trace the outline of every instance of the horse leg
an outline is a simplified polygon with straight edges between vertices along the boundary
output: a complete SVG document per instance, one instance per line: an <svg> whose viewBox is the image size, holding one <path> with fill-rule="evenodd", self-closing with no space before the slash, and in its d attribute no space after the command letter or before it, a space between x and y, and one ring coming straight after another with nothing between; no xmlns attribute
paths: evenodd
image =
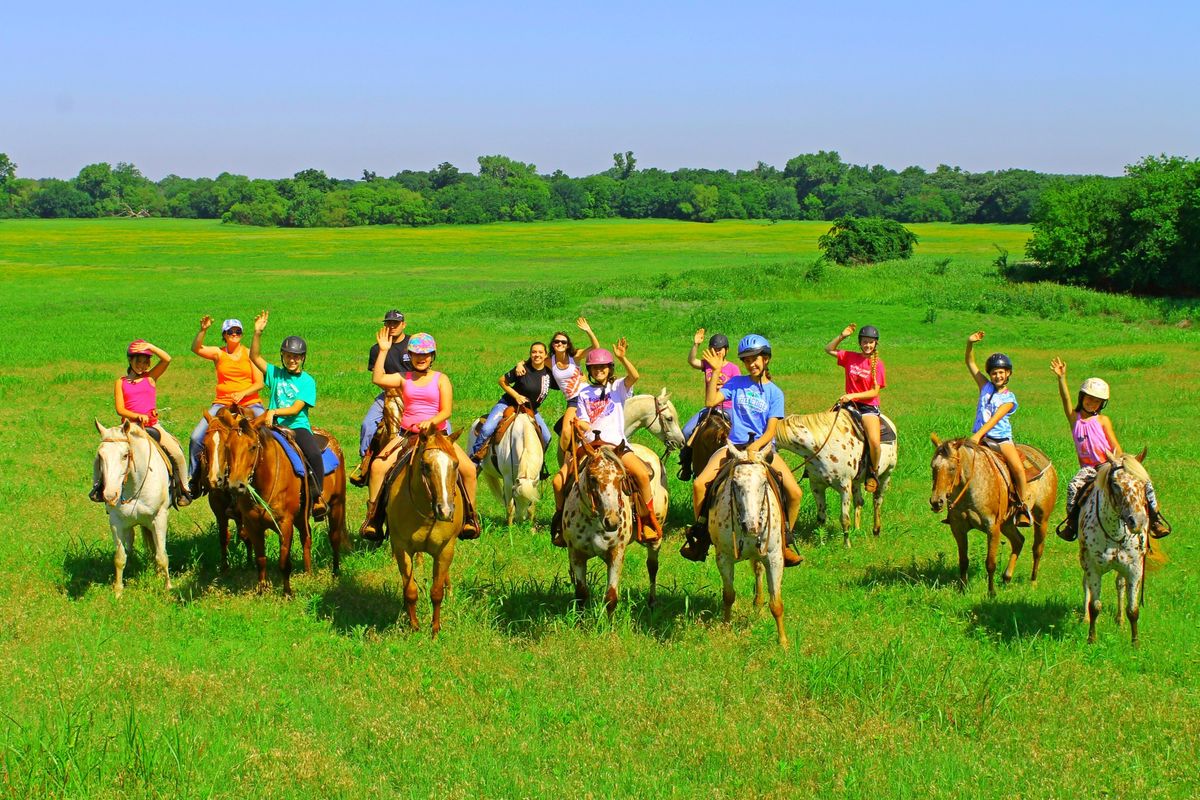
<svg viewBox="0 0 1200 800"><path fill-rule="evenodd" d="M1125 610L1126 592L1126 588L1127 580L1124 574L1117 572L1115 578L1115 586L1116 594L1114 614L1114 622L1117 628L1123 627L1123 618Z"/></svg>
<svg viewBox="0 0 1200 800"><path fill-rule="evenodd" d="M767 558L765 570L770 595L769 608L776 622L778 641L781 648L787 651L789 644L783 622L783 607L781 595L781 587L783 567L783 557L781 550L770 552Z"/></svg>
<svg viewBox="0 0 1200 800"><path fill-rule="evenodd" d="M1010 543L1011 551L1009 560L1005 570L1002 576L1003 583L1007 584L1011 582L1015 569L1018 558L1023 549L1025 541L1024 535L1013 525L1003 525L1002 530L1004 535Z"/></svg>
<svg viewBox="0 0 1200 800"><path fill-rule="evenodd" d="M569 553L569 559L570 569L574 586L574 598L577 604L586 603L589 597L589 591L587 583L587 556L571 547Z"/></svg>
<svg viewBox="0 0 1200 800"><path fill-rule="evenodd" d="M753 568L755 580L755 591L753 603L754 607L762 607L766 602L764 590L764 580L765 566L762 559L757 559L753 561Z"/></svg>
<svg viewBox="0 0 1200 800"><path fill-rule="evenodd" d="M661 546L661 539L656 539L655 541L647 545L647 565L649 584L649 590L647 600L647 605L652 608L656 603L656 582L659 566L659 557Z"/></svg>
<svg viewBox="0 0 1200 800"><path fill-rule="evenodd" d="M172 585L169 572L169 564L166 546L166 540L168 525L168 507L164 506L155 517L153 525L152 537L154 548L157 571L161 574L165 582L165 587L168 591L172 589Z"/></svg>
<svg viewBox="0 0 1200 800"><path fill-rule="evenodd" d="M430 593L432 609L431 638L436 638L441 626L440 619L440 611L447 587L450 568L454 553L454 540L452 539L433 559L431 585Z"/></svg>
<svg viewBox="0 0 1200 800"><path fill-rule="evenodd" d="M227 572L230 567L228 559L228 553L230 538L230 533L229 529L230 519L223 511L213 507L212 509L217 522L220 547L220 565L219 567L222 572ZM214 506L212 493L210 495L210 506Z"/></svg>
<svg viewBox="0 0 1200 800"><path fill-rule="evenodd" d="M997 565L999 548L1002 532L1000 523L994 522L988 530L986 567L988 579L988 597L995 597L996 593L994 583L994 577Z"/></svg>
<svg viewBox="0 0 1200 800"><path fill-rule="evenodd" d="M340 574L340 557L342 548L348 544L348 534L345 523L345 496L340 492L330 497L327 521L328 533L332 554L332 573L335 577Z"/></svg>
<svg viewBox="0 0 1200 800"><path fill-rule="evenodd" d="M1096 639L1096 634L1095 630L1096 622L1101 610L1100 594L1102 577L1098 569L1090 565L1085 568L1084 580L1085 596L1085 604L1089 623L1088 644L1094 643Z"/></svg>
<svg viewBox="0 0 1200 800"><path fill-rule="evenodd" d="M1130 573L1126 580L1127 585L1126 614L1129 620L1131 629L1131 644L1134 648L1138 647L1138 621L1140 613L1139 596L1145 578L1143 563L1140 558L1134 560L1130 568Z"/></svg>
<svg viewBox="0 0 1200 800"><path fill-rule="evenodd" d="M619 596L619 586L626 549L624 545L619 544L608 553L608 585L606 590L605 599L608 616L610 621L617 605Z"/></svg>
<svg viewBox="0 0 1200 800"><path fill-rule="evenodd" d="M736 596L734 586L734 561L731 554L719 550L716 556L716 560L723 584L723 620L726 624L730 623L732 609Z"/></svg>
<svg viewBox="0 0 1200 800"><path fill-rule="evenodd" d="M862 510L865 504L861 483L852 483L852 489L854 512L854 529L857 530L861 528L862 519Z"/></svg>
<svg viewBox="0 0 1200 800"><path fill-rule="evenodd" d="M413 557L407 551L399 550L394 553L400 574L401 583L411 631L417 631L419 627L416 611L418 592L414 571Z"/></svg>
<svg viewBox="0 0 1200 800"><path fill-rule="evenodd" d="M853 498L853 491L850 485L843 484L836 487L841 499L841 524L843 536L843 543L845 548L851 548L850 535L850 525L851 509Z"/></svg>
<svg viewBox="0 0 1200 800"><path fill-rule="evenodd" d="M952 533L956 541L958 551L959 573L959 587L960 591L965 592L967 587L969 562L968 553L967 528L958 526L966 523L956 522L952 524Z"/></svg>
<svg viewBox="0 0 1200 800"><path fill-rule="evenodd" d="M1032 550L1033 565L1030 579L1031 585L1036 586L1041 560L1043 554L1049 523L1048 514L1040 516L1035 516L1034 523Z"/></svg>
<svg viewBox="0 0 1200 800"><path fill-rule="evenodd" d="M133 525L127 527L115 522L110 514L110 525L115 545L114 564L115 575L114 582L114 595L119 598L123 594L124 584L123 577L129 554L133 549Z"/></svg>
<svg viewBox="0 0 1200 800"><path fill-rule="evenodd" d="M254 556L258 572L258 583L257 590L260 594L265 593L270 589L266 571L267 561L265 551L265 540L266 528L260 523L253 523L249 538L253 546Z"/></svg>
<svg viewBox="0 0 1200 800"><path fill-rule="evenodd" d="M819 526L825 526L827 519L826 490L828 486L814 471L809 471L808 474L810 484L810 488L816 504L817 514L817 522Z"/></svg>
<svg viewBox="0 0 1200 800"><path fill-rule="evenodd" d="M285 514L279 525L280 545L279 565L283 576L283 585L284 597L291 599L293 595L290 579L292 569L290 553L293 543L295 531L294 521L290 516Z"/></svg>
<svg viewBox="0 0 1200 800"><path fill-rule="evenodd" d="M878 478L878 484L876 490L873 494L873 535L877 537L881 534L882 520L882 510L884 503L884 499L890 478L890 473L888 473Z"/></svg>

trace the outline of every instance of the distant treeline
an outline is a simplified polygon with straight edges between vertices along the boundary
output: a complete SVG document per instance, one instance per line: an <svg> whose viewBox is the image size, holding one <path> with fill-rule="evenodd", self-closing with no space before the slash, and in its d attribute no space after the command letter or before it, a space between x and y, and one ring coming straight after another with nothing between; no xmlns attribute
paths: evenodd
<svg viewBox="0 0 1200 800"><path fill-rule="evenodd" d="M1024 223L1032 221L1035 204L1047 188L1079 182L1083 177L1052 175L1017 169L977 173L943 165L931 172L914 165L898 172L878 165L869 167L844 163L838 153L824 151L791 158L782 170L761 162L753 170L639 169L632 152L614 154L614 167L599 174L575 178L560 171L539 175L535 166L498 155L478 157L478 174L463 172L448 162L428 171L404 171L387 178L365 170L359 180L330 178L321 170L307 169L285 179L254 179L225 172L215 179L169 176L157 182L146 179L132 163L87 165L71 180L21 178L10 158L0 153L0 216L54 218L112 216L154 216L215 219L258 226L333 227L378 224L426 225L597 218L659 218L709 222L721 219L830 220L846 217L880 217L905 222Z"/></svg>

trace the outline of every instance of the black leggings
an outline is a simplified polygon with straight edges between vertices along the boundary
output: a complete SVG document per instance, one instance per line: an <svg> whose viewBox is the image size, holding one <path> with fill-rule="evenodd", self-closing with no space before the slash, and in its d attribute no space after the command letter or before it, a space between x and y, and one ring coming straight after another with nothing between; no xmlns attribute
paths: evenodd
<svg viewBox="0 0 1200 800"><path fill-rule="evenodd" d="M318 487L323 486L324 470L321 448L318 447L318 442L310 430L297 428L291 431L294 438L301 450L308 465L310 474Z"/></svg>

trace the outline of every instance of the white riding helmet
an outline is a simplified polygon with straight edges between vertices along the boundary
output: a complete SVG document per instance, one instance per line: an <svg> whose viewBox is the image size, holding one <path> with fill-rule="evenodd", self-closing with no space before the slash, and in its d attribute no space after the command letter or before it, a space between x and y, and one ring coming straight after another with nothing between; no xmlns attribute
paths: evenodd
<svg viewBox="0 0 1200 800"><path fill-rule="evenodd" d="M1085 380L1080 388L1080 392L1095 398L1106 401L1110 399L1110 389L1108 384L1104 380L1093 377Z"/></svg>

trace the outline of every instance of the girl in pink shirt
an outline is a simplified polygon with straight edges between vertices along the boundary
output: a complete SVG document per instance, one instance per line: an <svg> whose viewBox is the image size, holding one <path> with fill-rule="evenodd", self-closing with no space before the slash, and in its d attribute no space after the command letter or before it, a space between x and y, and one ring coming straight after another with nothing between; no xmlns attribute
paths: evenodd
<svg viewBox="0 0 1200 800"><path fill-rule="evenodd" d="M1076 502L1081 490L1096 477L1096 469L1104 463L1123 454L1109 418L1099 412L1106 407L1110 394L1109 384L1098 378L1088 378L1081 386L1073 407L1067 383L1065 362L1056 357L1051 361L1051 369L1058 377L1058 387L1065 415L1071 427L1080 467L1068 486L1066 518L1056 531L1059 536L1070 542L1077 538L1079 508ZM1152 537L1161 538L1172 530L1160 513L1153 485L1147 481L1146 494Z"/></svg>
<svg viewBox="0 0 1200 800"><path fill-rule="evenodd" d="M450 380L444 373L433 371L432 366L436 357L436 342L429 333L414 333L409 339L408 348L410 371L403 373L386 373L387 354L393 344L390 332L384 327L376 334L379 356L375 361L372 377L373 383L383 389L400 388L405 403L400 426L412 433L449 432L448 422L453 410L453 390ZM371 462L367 514L359 534L370 540L382 540L381 518L385 509L379 507L378 499L384 478L393 465L400 450L397 438ZM454 448L459 464L459 472L466 497L463 527L459 539L478 539L480 527L475 513L476 469L463 449L455 443Z"/></svg>
<svg viewBox="0 0 1200 800"><path fill-rule="evenodd" d="M839 349L840 343L855 332L857 326L853 323L848 326L826 346L825 351L837 359L837 363L845 369L845 389L838 401L838 405L854 405L860 413L870 452L870 461L864 487L867 492L875 492L878 485L876 477L880 458L880 393L886 385L885 367L877 352L879 334L877 328L868 324L859 332L858 341L861 353Z"/></svg>

